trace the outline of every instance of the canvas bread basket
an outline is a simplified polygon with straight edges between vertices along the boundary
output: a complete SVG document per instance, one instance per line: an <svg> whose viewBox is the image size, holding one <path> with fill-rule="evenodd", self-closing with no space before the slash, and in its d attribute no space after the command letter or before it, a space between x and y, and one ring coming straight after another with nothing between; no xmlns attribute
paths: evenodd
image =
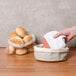
<svg viewBox="0 0 76 76"><path fill-rule="evenodd" d="M68 47L60 49L56 49L44 48L43 44L38 45L34 46L34 55L37 60L44 61L63 61L68 59L69 48Z"/></svg>
<svg viewBox="0 0 76 76"><path fill-rule="evenodd" d="M14 43L9 40L8 39L8 44L12 45L13 46L18 48L22 48L27 46L30 45L36 41L35 36L34 34L28 34L32 36L32 41L29 42L24 44L20 45Z"/></svg>

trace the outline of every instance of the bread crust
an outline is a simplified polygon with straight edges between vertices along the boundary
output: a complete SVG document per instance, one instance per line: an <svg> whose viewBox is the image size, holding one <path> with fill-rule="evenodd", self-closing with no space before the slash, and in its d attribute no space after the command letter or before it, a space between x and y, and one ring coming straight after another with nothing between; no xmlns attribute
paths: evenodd
<svg viewBox="0 0 76 76"><path fill-rule="evenodd" d="M12 43L13 41L13 43L21 45L24 44L24 43L21 37L15 32L11 33L13 34L10 34L9 38Z"/></svg>
<svg viewBox="0 0 76 76"><path fill-rule="evenodd" d="M19 37L13 37L10 41L16 44L20 45L24 44L23 40Z"/></svg>
<svg viewBox="0 0 76 76"><path fill-rule="evenodd" d="M27 31L23 28L19 26L19 27L16 28L16 30L17 34L21 37L25 37L27 35Z"/></svg>
<svg viewBox="0 0 76 76"><path fill-rule="evenodd" d="M27 43L31 41L32 40L32 36L30 35L26 35L23 39L24 42Z"/></svg>
<svg viewBox="0 0 76 76"><path fill-rule="evenodd" d="M7 48L7 53L10 54L14 54L15 52L15 47L11 46L13 45L8 45Z"/></svg>
<svg viewBox="0 0 76 76"><path fill-rule="evenodd" d="M17 56L18 55L22 55L27 53L27 49L23 48L17 48L16 51Z"/></svg>

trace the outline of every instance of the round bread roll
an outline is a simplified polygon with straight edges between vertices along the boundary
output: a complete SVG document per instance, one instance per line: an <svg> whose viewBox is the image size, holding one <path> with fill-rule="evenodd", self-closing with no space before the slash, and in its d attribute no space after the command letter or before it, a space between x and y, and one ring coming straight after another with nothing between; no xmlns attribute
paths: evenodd
<svg viewBox="0 0 76 76"><path fill-rule="evenodd" d="M27 53L27 49L23 48L17 48L16 51L17 56L18 55L22 55Z"/></svg>
<svg viewBox="0 0 76 76"><path fill-rule="evenodd" d="M28 52L33 52L34 50L33 46L32 48L31 46L29 49L28 47Z"/></svg>
<svg viewBox="0 0 76 76"><path fill-rule="evenodd" d="M10 41L14 43L19 45L23 45L24 44L23 40L19 37L13 37Z"/></svg>
<svg viewBox="0 0 76 76"><path fill-rule="evenodd" d="M17 27L16 30L17 34L22 37L26 37L24 36L27 35L27 31L23 28L21 27Z"/></svg>
<svg viewBox="0 0 76 76"><path fill-rule="evenodd" d="M19 35L15 32L11 34L9 38L10 38L10 41L16 44L20 44L18 45L24 44L23 40L21 39Z"/></svg>
<svg viewBox="0 0 76 76"><path fill-rule="evenodd" d="M14 37L19 37L19 36L16 32L12 32L14 33L10 34L9 39L12 39Z"/></svg>
<svg viewBox="0 0 76 76"><path fill-rule="evenodd" d="M28 52L33 52L34 50L34 44L32 44L24 48L27 48L28 50Z"/></svg>
<svg viewBox="0 0 76 76"><path fill-rule="evenodd" d="M10 45L8 45L7 48L7 53L10 54L14 54L15 52L15 47L14 47Z"/></svg>
<svg viewBox="0 0 76 76"><path fill-rule="evenodd" d="M23 39L24 42L27 43L31 41L32 40L32 36L30 35L26 35Z"/></svg>

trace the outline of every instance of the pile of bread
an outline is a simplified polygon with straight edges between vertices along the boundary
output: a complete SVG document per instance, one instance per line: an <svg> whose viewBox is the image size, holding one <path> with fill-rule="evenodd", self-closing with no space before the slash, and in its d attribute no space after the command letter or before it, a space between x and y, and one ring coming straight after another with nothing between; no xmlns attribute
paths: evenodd
<svg viewBox="0 0 76 76"><path fill-rule="evenodd" d="M33 39L32 35L27 32L23 27L20 26L16 28L16 32L15 32L11 34L10 33L7 49L6 47L6 52L9 54L16 54L20 55L25 54L28 52L33 51L33 47L34 45L35 39Z"/></svg>

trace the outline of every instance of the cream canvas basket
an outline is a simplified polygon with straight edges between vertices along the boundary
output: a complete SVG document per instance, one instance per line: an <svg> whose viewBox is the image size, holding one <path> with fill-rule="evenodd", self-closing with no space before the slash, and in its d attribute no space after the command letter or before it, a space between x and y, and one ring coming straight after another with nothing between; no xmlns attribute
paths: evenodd
<svg viewBox="0 0 76 76"><path fill-rule="evenodd" d="M34 55L37 60L44 61L61 61L69 59L68 58L69 48L68 47L60 49L56 49L44 48L43 44L38 45L34 46Z"/></svg>

